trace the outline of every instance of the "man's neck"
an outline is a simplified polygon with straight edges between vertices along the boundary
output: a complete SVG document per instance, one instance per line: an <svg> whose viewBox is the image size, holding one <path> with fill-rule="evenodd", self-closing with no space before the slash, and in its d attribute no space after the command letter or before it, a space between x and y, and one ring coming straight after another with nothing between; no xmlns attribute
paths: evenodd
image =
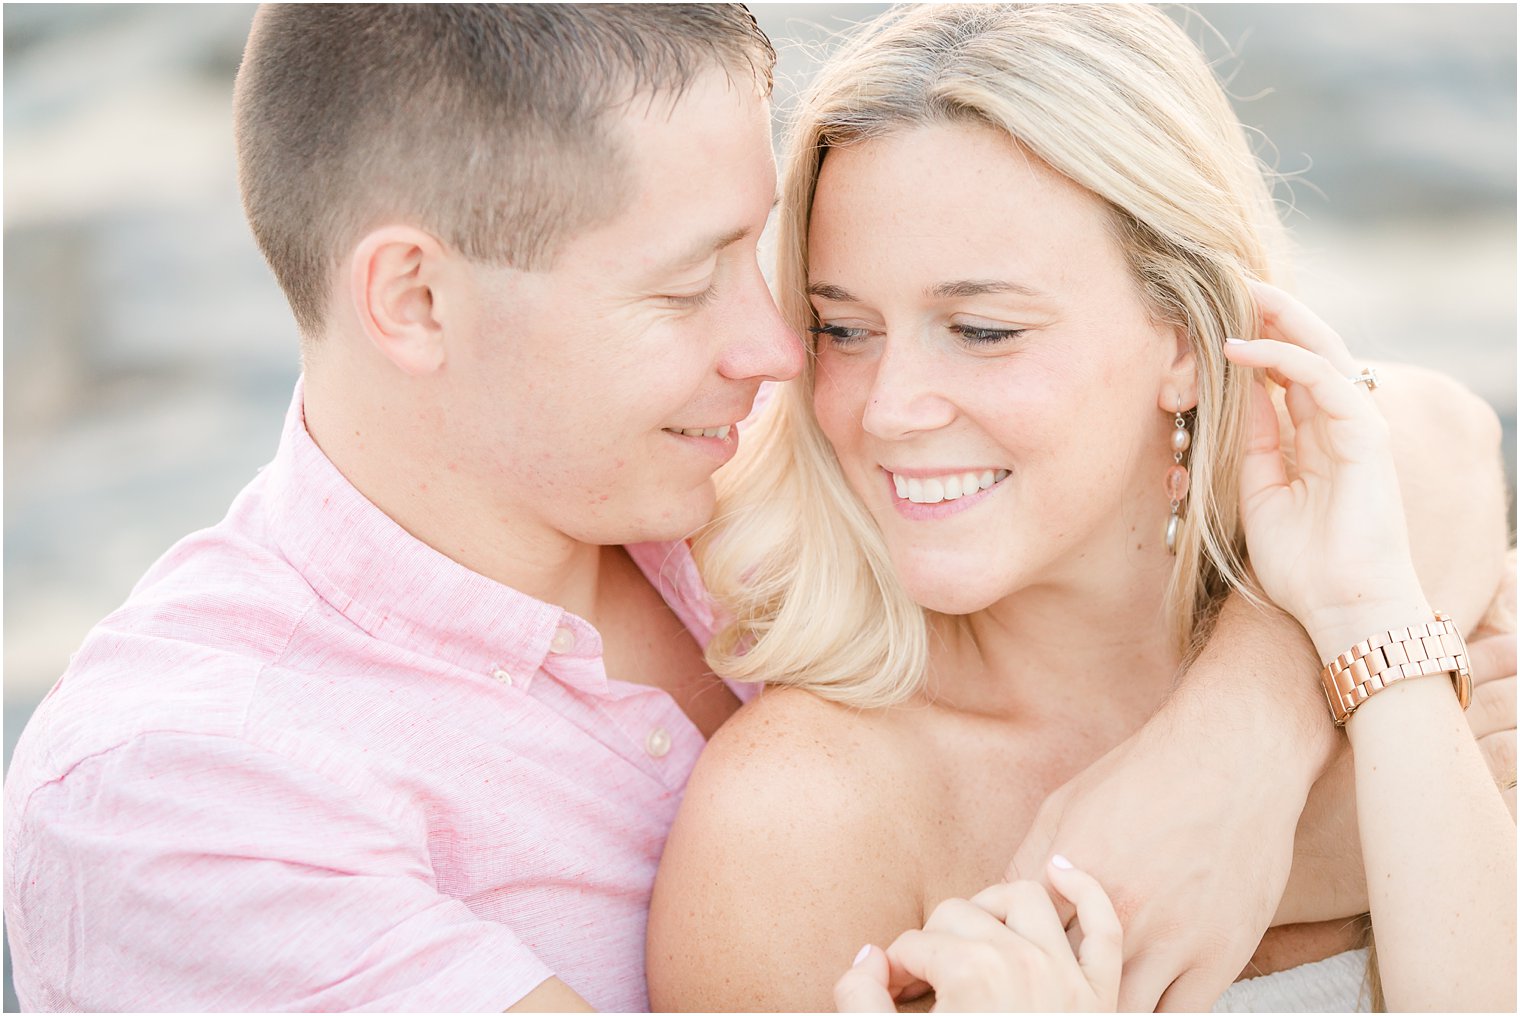
<svg viewBox="0 0 1520 1016"><path fill-rule="evenodd" d="M503 513L501 503L489 504L469 486L457 464L418 445L415 432L405 429L417 416L398 406L383 412L368 411L362 402L345 398L308 374L305 386L304 415L308 434L349 483L411 536L468 569L539 600L556 605L588 619L595 615L604 548L577 541L522 513Z"/></svg>

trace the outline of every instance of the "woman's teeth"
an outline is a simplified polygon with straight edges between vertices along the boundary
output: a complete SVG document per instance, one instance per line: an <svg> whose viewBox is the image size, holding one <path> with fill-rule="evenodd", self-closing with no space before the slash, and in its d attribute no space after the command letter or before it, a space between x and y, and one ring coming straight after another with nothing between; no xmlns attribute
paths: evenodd
<svg viewBox="0 0 1520 1016"><path fill-rule="evenodd" d="M932 478L911 478L891 474L898 497L914 503L930 504L957 499L991 487L1008 476L1010 471L1004 469L946 475Z"/></svg>
<svg viewBox="0 0 1520 1016"><path fill-rule="evenodd" d="M716 437L720 439L726 439L733 425L725 425L720 427L706 428L667 428L670 432L686 436L699 437Z"/></svg>

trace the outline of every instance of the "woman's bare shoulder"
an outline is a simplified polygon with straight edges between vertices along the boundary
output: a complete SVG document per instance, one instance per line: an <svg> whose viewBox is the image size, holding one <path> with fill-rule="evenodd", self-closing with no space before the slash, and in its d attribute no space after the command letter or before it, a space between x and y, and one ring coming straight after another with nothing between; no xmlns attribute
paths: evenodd
<svg viewBox="0 0 1520 1016"><path fill-rule="evenodd" d="M829 780L841 777L853 783L855 777L885 764L900 768L902 725L892 711L858 709L827 700L806 690L788 687L772 687L740 709L713 737L699 762L699 770L747 772L753 778Z"/></svg>
<svg viewBox="0 0 1520 1016"><path fill-rule="evenodd" d="M688 784L678 825L697 827L710 843L716 835L740 843L785 843L789 849L847 859L862 840L895 839L917 796L911 754L902 736L901 725L881 711L865 711L830 702L804 690L780 687L769 689L735 714L708 743Z"/></svg>
<svg viewBox="0 0 1520 1016"><path fill-rule="evenodd" d="M796 689L770 689L731 718L711 741L688 784L682 808L667 845L651 908L648 966L651 1001L658 1009L815 1009L830 1006L830 987L866 941L886 945L900 931L921 921L912 815L910 775L900 756L893 757L894 725L877 715L843 707Z"/></svg>

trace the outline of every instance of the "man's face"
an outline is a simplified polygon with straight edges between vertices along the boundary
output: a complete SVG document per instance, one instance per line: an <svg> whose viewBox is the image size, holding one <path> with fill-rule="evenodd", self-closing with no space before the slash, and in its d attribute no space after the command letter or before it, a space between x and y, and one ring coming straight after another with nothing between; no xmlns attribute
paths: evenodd
<svg viewBox="0 0 1520 1016"><path fill-rule="evenodd" d="M802 345L779 317L756 260L756 245L774 202L775 172L770 145L768 104L749 87L713 69L675 101L634 102L619 126L630 187L629 201L611 222L583 231L564 244L550 269L536 272L471 265L474 300L463 335L449 352L448 433L460 442L458 466L480 472L472 479L506 524L537 524L584 543L607 544L685 537L710 519L715 501L711 475L736 451L736 423L747 415L762 381L793 378L801 368Z"/></svg>

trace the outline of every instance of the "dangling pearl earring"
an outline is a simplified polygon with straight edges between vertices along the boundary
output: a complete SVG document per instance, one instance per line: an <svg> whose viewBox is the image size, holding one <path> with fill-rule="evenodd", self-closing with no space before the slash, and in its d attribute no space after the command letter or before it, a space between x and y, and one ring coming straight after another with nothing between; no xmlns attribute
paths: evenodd
<svg viewBox="0 0 1520 1016"><path fill-rule="evenodd" d="M1165 477L1165 490L1170 502L1170 513L1165 532L1166 547L1170 554L1176 555L1176 544L1181 518L1181 507L1186 499L1190 485L1190 476L1187 468L1182 464L1184 455L1192 444L1186 421L1181 413L1181 399L1178 398L1174 421L1174 429L1170 439L1173 452L1174 465L1168 468Z"/></svg>

